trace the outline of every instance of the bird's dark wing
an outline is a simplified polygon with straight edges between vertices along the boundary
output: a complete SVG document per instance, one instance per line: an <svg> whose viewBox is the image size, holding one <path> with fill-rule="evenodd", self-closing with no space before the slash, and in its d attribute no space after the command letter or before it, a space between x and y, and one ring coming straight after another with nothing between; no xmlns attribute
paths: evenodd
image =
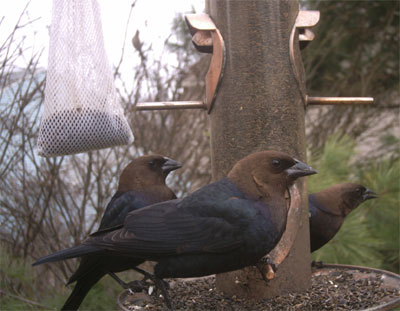
<svg viewBox="0 0 400 311"><path fill-rule="evenodd" d="M129 212L139 209L156 202L156 199L151 198L149 194L143 193L136 191L130 191L126 192L116 192L108 204L103 216L98 231L124 224L123 223L125 218Z"/></svg>
<svg viewBox="0 0 400 311"><path fill-rule="evenodd" d="M218 197L210 197L204 200L206 195L210 193L217 193L216 189L210 192L205 186L200 193L195 193L187 198L164 202L141 209L128 214L125 221L123 229L113 231L103 235L93 237L84 242L110 250L141 257L153 257L178 254L213 252L227 252L240 247L243 243L242 235L257 214L257 210L253 201L237 197L226 191L224 194L218 193ZM222 187L221 191L228 190ZM214 184L214 188L219 186Z"/></svg>

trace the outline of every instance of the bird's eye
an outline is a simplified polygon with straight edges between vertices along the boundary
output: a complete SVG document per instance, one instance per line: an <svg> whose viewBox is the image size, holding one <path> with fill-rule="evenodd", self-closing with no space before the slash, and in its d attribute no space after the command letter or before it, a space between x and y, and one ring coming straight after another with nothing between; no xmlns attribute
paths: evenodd
<svg viewBox="0 0 400 311"><path fill-rule="evenodd" d="M363 188L360 187L356 189L357 193L359 193L363 192Z"/></svg>
<svg viewBox="0 0 400 311"><path fill-rule="evenodd" d="M281 166L281 161L277 159L273 159L275 160L272 160L272 163L273 167L277 168Z"/></svg>
<svg viewBox="0 0 400 311"><path fill-rule="evenodd" d="M151 160L148 162L150 166L155 166L156 163L155 160Z"/></svg>

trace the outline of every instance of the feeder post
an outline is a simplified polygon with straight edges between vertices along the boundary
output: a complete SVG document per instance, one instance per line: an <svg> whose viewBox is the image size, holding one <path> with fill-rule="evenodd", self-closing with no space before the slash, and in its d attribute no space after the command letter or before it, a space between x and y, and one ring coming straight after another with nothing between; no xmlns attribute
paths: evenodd
<svg viewBox="0 0 400 311"><path fill-rule="evenodd" d="M220 31L225 42L226 52L226 61L222 79L214 105L210 112L212 170L214 180L224 177L238 160L255 151L273 149L285 152L301 160L306 160L305 145L305 93L304 72L300 55L297 29L294 38L294 62L290 59L289 42L299 9L298 0L206 0L206 10ZM307 193L303 178L297 184L302 195L302 205L301 224L293 246L287 258L279 267L275 278L267 284L262 280L258 270L251 267L241 270L217 275L217 288L229 295L248 298L265 298L292 292L300 292L309 288L311 277Z"/></svg>

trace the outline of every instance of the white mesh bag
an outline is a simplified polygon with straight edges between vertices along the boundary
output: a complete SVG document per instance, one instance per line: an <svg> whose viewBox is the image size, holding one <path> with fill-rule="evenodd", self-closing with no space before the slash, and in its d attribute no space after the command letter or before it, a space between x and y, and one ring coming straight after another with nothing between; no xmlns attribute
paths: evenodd
<svg viewBox="0 0 400 311"><path fill-rule="evenodd" d="M40 126L37 147L38 155L46 156L66 155L131 143L134 138L117 97L112 71L107 59L103 40L99 6L96 0L53 0L52 24L50 30L49 60L46 80L44 109Z"/></svg>

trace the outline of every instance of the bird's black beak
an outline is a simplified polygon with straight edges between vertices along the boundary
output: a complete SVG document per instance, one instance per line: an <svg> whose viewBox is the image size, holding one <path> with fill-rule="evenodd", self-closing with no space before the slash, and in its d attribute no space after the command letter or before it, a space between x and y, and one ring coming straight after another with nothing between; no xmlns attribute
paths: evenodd
<svg viewBox="0 0 400 311"><path fill-rule="evenodd" d="M176 161L166 157L164 158L166 161L162 166L162 171L167 174L172 171L182 167L182 164Z"/></svg>
<svg viewBox="0 0 400 311"><path fill-rule="evenodd" d="M294 180L300 177L316 174L318 172L306 164L296 159L295 158L296 164L286 170L287 173L289 178Z"/></svg>
<svg viewBox="0 0 400 311"><path fill-rule="evenodd" d="M366 188L366 189L363 194L363 201L369 200L370 199L377 198L378 196L375 192L370 189Z"/></svg>

